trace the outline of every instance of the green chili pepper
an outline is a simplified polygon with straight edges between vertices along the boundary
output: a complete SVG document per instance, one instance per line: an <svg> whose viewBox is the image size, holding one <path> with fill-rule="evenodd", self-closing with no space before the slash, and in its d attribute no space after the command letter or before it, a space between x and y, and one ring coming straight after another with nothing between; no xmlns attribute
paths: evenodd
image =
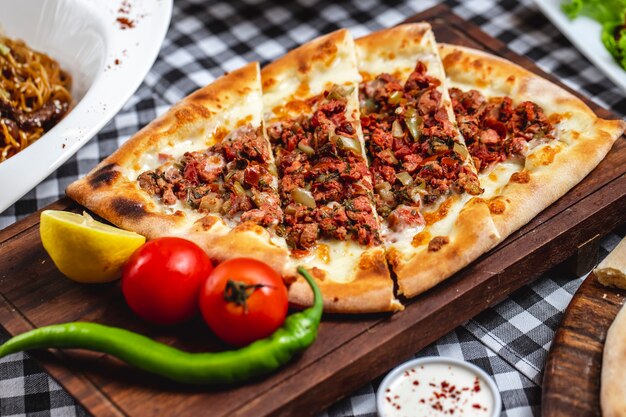
<svg viewBox="0 0 626 417"><path fill-rule="evenodd" d="M298 271L308 282L314 292L314 302L312 307L288 316L284 323L277 331L267 338L259 340L241 349L216 353L187 353L127 330L90 323L78 322L55 325L39 328L14 337L0 346L0 357L25 350L44 348L73 348L86 349L109 354L139 368L179 382L194 384L221 384L238 382L254 377L270 373L286 363L296 354L302 352L314 342L321 319L323 307L321 292L307 271L299 266Z"/></svg>

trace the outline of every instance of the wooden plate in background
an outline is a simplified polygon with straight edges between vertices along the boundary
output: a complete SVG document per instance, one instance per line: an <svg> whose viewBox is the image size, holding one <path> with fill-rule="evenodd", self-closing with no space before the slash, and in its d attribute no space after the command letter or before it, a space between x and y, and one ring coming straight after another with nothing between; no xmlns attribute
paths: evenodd
<svg viewBox="0 0 626 417"><path fill-rule="evenodd" d="M584 417L601 416L600 405L600 379L603 349L608 329L619 311L626 297L626 291L606 287L598 283L596 276L592 272L576 292L564 315L551 347L546 365L543 381L542 400L542 417Z"/></svg>

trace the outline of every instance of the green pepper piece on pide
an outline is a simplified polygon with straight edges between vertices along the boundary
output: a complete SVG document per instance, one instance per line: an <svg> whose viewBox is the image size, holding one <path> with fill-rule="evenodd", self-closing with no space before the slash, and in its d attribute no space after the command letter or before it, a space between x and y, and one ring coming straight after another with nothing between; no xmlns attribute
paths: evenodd
<svg viewBox="0 0 626 417"><path fill-rule="evenodd" d="M0 346L0 358L19 351L44 348L72 348L85 349L109 354L131 365L172 380L192 384L223 384L234 383L270 373L290 361L292 357L308 348L316 339L323 308L321 292L310 275L303 267L299 267L298 271L310 285L314 294L314 301L311 307L287 317L283 325L270 336L237 350L209 353L188 353L127 330L93 323L77 322L53 325L35 329L12 338Z"/></svg>

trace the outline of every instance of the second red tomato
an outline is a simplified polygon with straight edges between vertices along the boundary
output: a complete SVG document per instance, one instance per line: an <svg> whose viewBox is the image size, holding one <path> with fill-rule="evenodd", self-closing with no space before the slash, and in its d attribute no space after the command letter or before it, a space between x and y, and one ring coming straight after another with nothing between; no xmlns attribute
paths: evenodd
<svg viewBox="0 0 626 417"><path fill-rule="evenodd" d="M284 322L288 308L288 301L287 290L281 276L266 264L257 260L248 258L230 259L222 263L215 268L206 282L200 294L200 307L202 315L209 326L219 338L234 346L242 346L270 335Z"/></svg>

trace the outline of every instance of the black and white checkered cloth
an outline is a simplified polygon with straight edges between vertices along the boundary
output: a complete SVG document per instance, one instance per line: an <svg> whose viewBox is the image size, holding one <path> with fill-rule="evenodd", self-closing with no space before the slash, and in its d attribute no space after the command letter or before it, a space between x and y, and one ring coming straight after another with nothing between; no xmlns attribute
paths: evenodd
<svg viewBox="0 0 626 417"><path fill-rule="evenodd" d="M267 63L294 47L322 34L343 27L351 29L356 37L395 24L440 2L432 0L407 2L370 0L354 0L349 2L302 0L283 2L264 0L209 1L204 0L176 0L172 22L158 59L142 85L113 120L71 159L14 205L0 215L0 229L60 198L68 184L89 171L135 132L193 90L210 82L223 73L255 60ZM540 416L542 373L549 348L562 314L582 279L549 272L532 285L524 287L496 306L489 309L420 352L416 356L443 355L466 360L478 365L494 377L503 398L503 417ZM571 87L622 116L626 115L626 96L585 59L529 1L445 0L455 13L481 27L484 31L506 43L513 51L527 56ZM0 416L71 416L88 414L27 355L17 354L0 360ZM374 416L376 380L328 409L322 416ZM626 231L622 228L601 241L604 256L614 247ZM0 342L8 337L5 331L0 331Z"/></svg>

